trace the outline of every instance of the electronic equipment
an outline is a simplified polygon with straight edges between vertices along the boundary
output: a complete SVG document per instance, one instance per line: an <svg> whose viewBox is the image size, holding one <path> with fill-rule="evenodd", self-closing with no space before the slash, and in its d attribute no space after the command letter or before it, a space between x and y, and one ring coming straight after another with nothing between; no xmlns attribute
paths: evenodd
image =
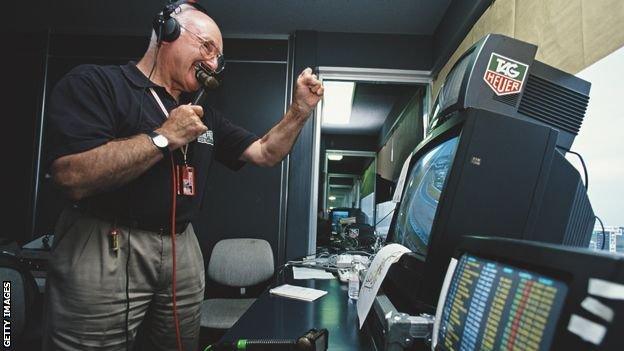
<svg viewBox="0 0 624 351"><path fill-rule="evenodd" d="M347 209L334 209L330 211L330 215L332 228L332 232L337 233L338 233L340 228L339 223L340 219L349 217L349 210Z"/></svg>
<svg viewBox="0 0 624 351"><path fill-rule="evenodd" d="M469 108L475 108L494 112L550 127L558 131L557 146L570 150L575 137L578 133L584 118L589 99L590 83L536 60L537 46L498 34L488 34L461 56L448 74L432 108L432 116L427 129L428 136L457 112Z"/></svg>
<svg viewBox="0 0 624 351"><path fill-rule="evenodd" d="M408 314L399 312L386 296L382 294L376 298L372 306L374 313L374 321L379 328L385 332L381 335L373 333L373 336L378 349L386 351L398 351L420 349L424 349L427 341L431 339L434 322L434 316L426 314L422 314L418 316L412 316Z"/></svg>
<svg viewBox="0 0 624 351"><path fill-rule="evenodd" d="M193 105L200 105L204 99L206 89L211 90L217 89L220 85L219 81L216 77L215 73L208 68L204 65L199 64L195 66L195 74L196 78L200 84L200 89L193 100Z"/></svg>
<svg viewBox="0 0 624 351"><path fill-rule="evenodd" d="M199 4L193 1L183 0L179 0L168 4L162 9L160 13L155 16L152 25L156 34L158 43L165 42L172 42L178 39L181 33L181 26L177 19L171 16L181 6L185 4L191 6L196 10L208 15L207 10ZM194 100L195 105L199 104L204 94L204 89L212 90L218 88L220 84L219 80L215 77L216 73L202 63L195 65L196 77L202 88ZM222 71L224 63L220 62L221 69ZM219 60L223 60L222 55Z"/></svg>
<svg viewBox="0 0 624 351"><path fill-rule="evenodd" d="M169 3L164 7L160 13L155 16L152 25L157 37L158 42L173 42L180 36L181 30L180 23L175 18L171 16L179 7L185 4L194 7L195 9L208 15L207 10L199 4L193 1L183 0Z"/></svg>
<svg viewBox="0 0 624 351"><path fill-rule="evenodd" d="M353 262L353 256L348 254L342 254L338 256L336 260L336 267L341 268L349 268L352 266Z"/></svg>
<svg viewBox="0 0 624 351"><path fill-rule="evenodd" d="M336 256L336 261L335 266L340 269L343 268L349 269L350 268L357 264L362 264L363 266L367 266L371 263L369 257L361 255L344 254L340 254Z"/></svg>
<svg viewBox="0 0 624 351"><path fill-rule="evenodd" d="M370 225L365 223L353 223L347 224L344 228L344 234L349 237L357 240L359 246L364 247L374 245L377 239L374 228Z"/></svg>
<svg viewBox="0 0 624 351"><path fill-rule="evenodd" d="M328 348L328 329L311 329L302 336L295 340L271 339L241 339L231 342L223 342L207 347L206 350L215 351L235 351L239 350L258 351L326 351Z"/></svg>
<svg viewBox="0 0 624 351"><path fill-rule="evenodd" d="M331 221L332 227L332 232L337 234L341 233L342 229L341 224L362 223L367 223L368 221L367 216L361 209L357 208L335 208L330 210L329 217Z"/></svg>
<svg viewBox="0 0 624 351"><path fill-rule="evenodd" d="M345 218L341 218L339 219L339 223L342 227L343 226L351 224L355 224L356 222L356 218L354 217L346 217Z"/></svg>
<svg viewBox="0 0 624 351"><path fill-rule="evenodd" d="M449 267L438 304L433 342L435 350L562 350L622 350L621 331L624 325L624 256L612 255L548 244L502 238L484 237L464 237Z"/></svg>
<svg viewBox="0 0 624 351"><path fill-rule="evenodd" d="M386 242L402 243L414 252L406 255L389 272L382 288L394 293L391 300L414 310L403 311L414 315L426 311L414 306L435 306L448 261L462 236L476 234L486 236L490 235L583 247L587 247L592 233L595 217L579 174L565 158L560 147L572 145L573 135L560 126L535 119L542 114L573 113L580 126L587 102L589 83L534 60L536 46L498 35L488 35L464 54L450 72L438 96L427 136L416 148L411 159L401 201L397 206ZM490 71L500 75L522 68L522 73L501 83L496 80L487 81Z"/></svg>

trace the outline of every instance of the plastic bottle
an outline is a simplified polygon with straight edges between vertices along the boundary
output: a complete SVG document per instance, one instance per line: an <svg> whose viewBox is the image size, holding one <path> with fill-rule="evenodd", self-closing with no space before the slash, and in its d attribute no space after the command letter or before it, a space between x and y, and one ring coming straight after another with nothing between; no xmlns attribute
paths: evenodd
<svg viewBox="0 0 624 351"><path fill-rule="evenodd" d="M357 269L352 269L349 276L348 285L348 295L350 299L357 300L359 297L359 291L360 287L359 284L359 273Z"/></svg>

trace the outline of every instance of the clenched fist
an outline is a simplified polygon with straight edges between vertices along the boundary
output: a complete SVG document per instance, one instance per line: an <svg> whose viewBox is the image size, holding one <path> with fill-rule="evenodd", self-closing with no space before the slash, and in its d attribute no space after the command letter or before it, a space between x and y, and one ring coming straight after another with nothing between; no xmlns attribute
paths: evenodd
<svg viewBox="0 0 624 351"><path fill-rule="evenodd" d="M169 148L173 151L189 143L209 129L204 124L201 119L203 116L203 108L198 105L182 105L170 111L168 118L156 132L165 136L169 141Z"/></svg>
<svg viewBox="0 0 624 351"><path fill-rule="evenodd" d="M316 75L312 73L312 68L306 68L298 77L296 83L295 91L293 99L293 105L302 113L307 116L316 106L322 97L324 92L324 88Z"/></svg>

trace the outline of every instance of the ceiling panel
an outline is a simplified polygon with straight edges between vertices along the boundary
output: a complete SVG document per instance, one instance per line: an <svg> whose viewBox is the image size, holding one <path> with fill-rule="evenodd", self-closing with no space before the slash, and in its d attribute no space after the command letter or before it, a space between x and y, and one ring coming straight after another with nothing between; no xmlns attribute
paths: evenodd
<svg viewBox="0 0 624 351"><path fill-rule="evenodd" d="M370 164L372 160L372 157L345 156L339 161L334 161L328 160L328 173L349 174L362 175L366 169Z"/></svg>
<svg viewBox="0 0 624 351"><path fill-rule="evenodd" d="M367 0L201 0L198 2L208 9L226 35L242 35L255 34L285 35L297 30L309 30L335 32L368 33L384 33L432 35L452 0L397 0L389 1ZM147 35L153 17L164 5L166 1L142 0L48 0L39 2L38 6L33 6L33 2L9 2L9 13L27 13L33 21L27 25L45 27L48 21L54 29L65 32L84 32L114 34L128 34Z"/></svg>
<svg viewBox="0 0 624 351"><path fill-rule="evenodd" d="M414 95L420 86L412 85L369 83L357 83L354 94L351 116L349 123L344 125L330 124L322 123L322 133L337 134L362 135L377 135L380 131L382 126L391 113L396 113L401 111L407 103L410 97Z"/></svg>

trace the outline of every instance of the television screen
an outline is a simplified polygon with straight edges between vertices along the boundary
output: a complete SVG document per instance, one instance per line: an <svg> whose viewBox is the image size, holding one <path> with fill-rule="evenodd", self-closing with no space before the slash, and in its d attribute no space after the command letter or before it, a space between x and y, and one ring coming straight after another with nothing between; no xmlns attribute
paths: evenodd
<svg viewBox="0 0 624 351"><path fill-rule="evenodd" d="M334 232L338 232L339 226L339 222L341 218L345 218L349 217L349 211L345 210L343 211L333 211L332 214L331 222L332 226L332 231Z"/></svg>
<svg viewBox="0 0 624 351"><path fill-rule="evenodd" d="M405 246L414 252L425 255L429 241L429 237L441 193L445 185L445 181L450 170L460 137L454 137L442 143L426 153L413 165L406 180L406 186L399 209L394 236L394 241Z"/></svg>
<svg viewBox="0 0 624 351"><path fill-rule="evenodd" d="M459 260L448 288L442 310L437 349L444 350L530 350L541 351L550 350L558 320L568 290L566 285L561 281L553 279L535 272L523 270L513 266L466 254Z"/></svg>

